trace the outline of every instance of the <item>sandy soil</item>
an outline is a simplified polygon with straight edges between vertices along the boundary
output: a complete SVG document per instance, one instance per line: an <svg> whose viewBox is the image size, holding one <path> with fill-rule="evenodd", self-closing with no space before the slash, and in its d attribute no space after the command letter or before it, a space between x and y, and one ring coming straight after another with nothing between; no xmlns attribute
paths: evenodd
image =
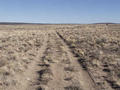
<svg viewBox="0 0 120 90"><path fill-rule="evenodd" d="M0 25L0 90L120 90L120 33L120 25L110 25L100 24L98 25Z"/></svg>

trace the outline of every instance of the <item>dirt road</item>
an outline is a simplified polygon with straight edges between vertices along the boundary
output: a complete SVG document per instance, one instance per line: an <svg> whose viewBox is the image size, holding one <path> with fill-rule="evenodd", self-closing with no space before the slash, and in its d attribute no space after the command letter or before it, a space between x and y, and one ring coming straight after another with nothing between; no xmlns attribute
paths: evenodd
<svg viewBox="0 0 120 90"><path fill-rule="evenodd" d="M49 32L44 32L42 38L44 38L43 42L41 47L37 49L36 56L35 54L34 59L28 66L24 73L14 75L14 76L10 78L11 81L14 77L18 82L17 83L14 81L15 84L6 85L1 88L1 90L98 90L98 89L94 82L87 72L81 66L78 61L78 58L74 56L69 47L61 38L56 32L57 31L47 31ZM34 52L33 53L34 55Z"/></svg>

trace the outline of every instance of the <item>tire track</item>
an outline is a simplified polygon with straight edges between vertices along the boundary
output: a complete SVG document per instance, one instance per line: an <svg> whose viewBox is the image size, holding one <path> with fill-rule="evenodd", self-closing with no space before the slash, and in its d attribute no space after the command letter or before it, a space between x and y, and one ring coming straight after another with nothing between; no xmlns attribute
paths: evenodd
<svg viewBox="0 0 120 90"><path fill-rule="evenodd" d="M43 45L39 51L38 55L37 59L38 58L34 65L34 69L30 71L33 71L34 75L33 76L33 81L27 85L29 86L25 87L27 88L23 90L37 90L35 89L42 90L39 88L40 82L38 81L40 81L39 77L40 79L40 74L42 74L42 72L40 72L40 69L42 69L42 67L40 67L41 60L43 59L45 51L46 51L47 47L48 37L48 33L46 32L44 32L44 40Z"/></svg>
<svg viewBox="0 0 120 90"><path fill-rule="evenodd" d="M21 84L18 85L17 88L13 89L14 88L8 90L36 90L37 84L38 84L37 81L36 81L39 76L36 72L38 71L40 67L38 65L39 62L41 57L42 57L44 52L46 49L47 42L48 38L47 33L44 32L43 34L44 36L44 42L42 42L43 44L39 50L38 48L38 52L37 55L35 59L31 64L30 66L29 64L29 67L27 71L25 72L23 76L18 77L19 79L20 82L21 80Z"/></svg>
<svg viewBox="0 0 120 90"><path fill-rule="evenodd" d="M85 66L82 65L80 66L82 70L82 67L84 69L83 73L86 73L86 78L89 78L89 82L90 81L92 86L93 86L94 90L100 90L96 84L94 79L92 75L93 74L89 72ZM70 47L66 40L58 33L60 32L56 32L57 34L66 45L70 50L70 52L72 52L73 56L79 56L77 55L72 51L71 51ZM78 60L77 62L79 63L81 61ZM93 89L89 89L92 90L93 90ZM86 81L86 83L87 83L87 82Z"/></svg>

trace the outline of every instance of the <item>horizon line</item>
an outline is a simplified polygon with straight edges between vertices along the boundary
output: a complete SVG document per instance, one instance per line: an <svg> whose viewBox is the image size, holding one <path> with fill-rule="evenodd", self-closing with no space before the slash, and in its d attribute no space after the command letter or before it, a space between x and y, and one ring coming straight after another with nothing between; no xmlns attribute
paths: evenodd
<svg viewBox="0 0 120 90"><path fill-rule="evenodd" d="M105 22L93 23L39 23L35 22L37 23L33 22L35 23L29 22L0 22L0 26L2 24L6 25L7 24L36 24L34 25L39 24L41 25L52 24L50 25L55 24L120 24L120 23L109 22Z"/></svg>

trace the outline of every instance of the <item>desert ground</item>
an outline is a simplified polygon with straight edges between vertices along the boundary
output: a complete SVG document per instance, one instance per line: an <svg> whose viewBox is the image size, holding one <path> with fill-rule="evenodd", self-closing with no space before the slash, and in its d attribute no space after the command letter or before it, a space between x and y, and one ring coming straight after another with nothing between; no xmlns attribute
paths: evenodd
<svg viewBox="0 0 120 90"><path fill-rule="evenodd" d="M14 25L0 25L0 90L120 90L120 24L69 24L49 25L45 25L19 24Z"/></svg>

